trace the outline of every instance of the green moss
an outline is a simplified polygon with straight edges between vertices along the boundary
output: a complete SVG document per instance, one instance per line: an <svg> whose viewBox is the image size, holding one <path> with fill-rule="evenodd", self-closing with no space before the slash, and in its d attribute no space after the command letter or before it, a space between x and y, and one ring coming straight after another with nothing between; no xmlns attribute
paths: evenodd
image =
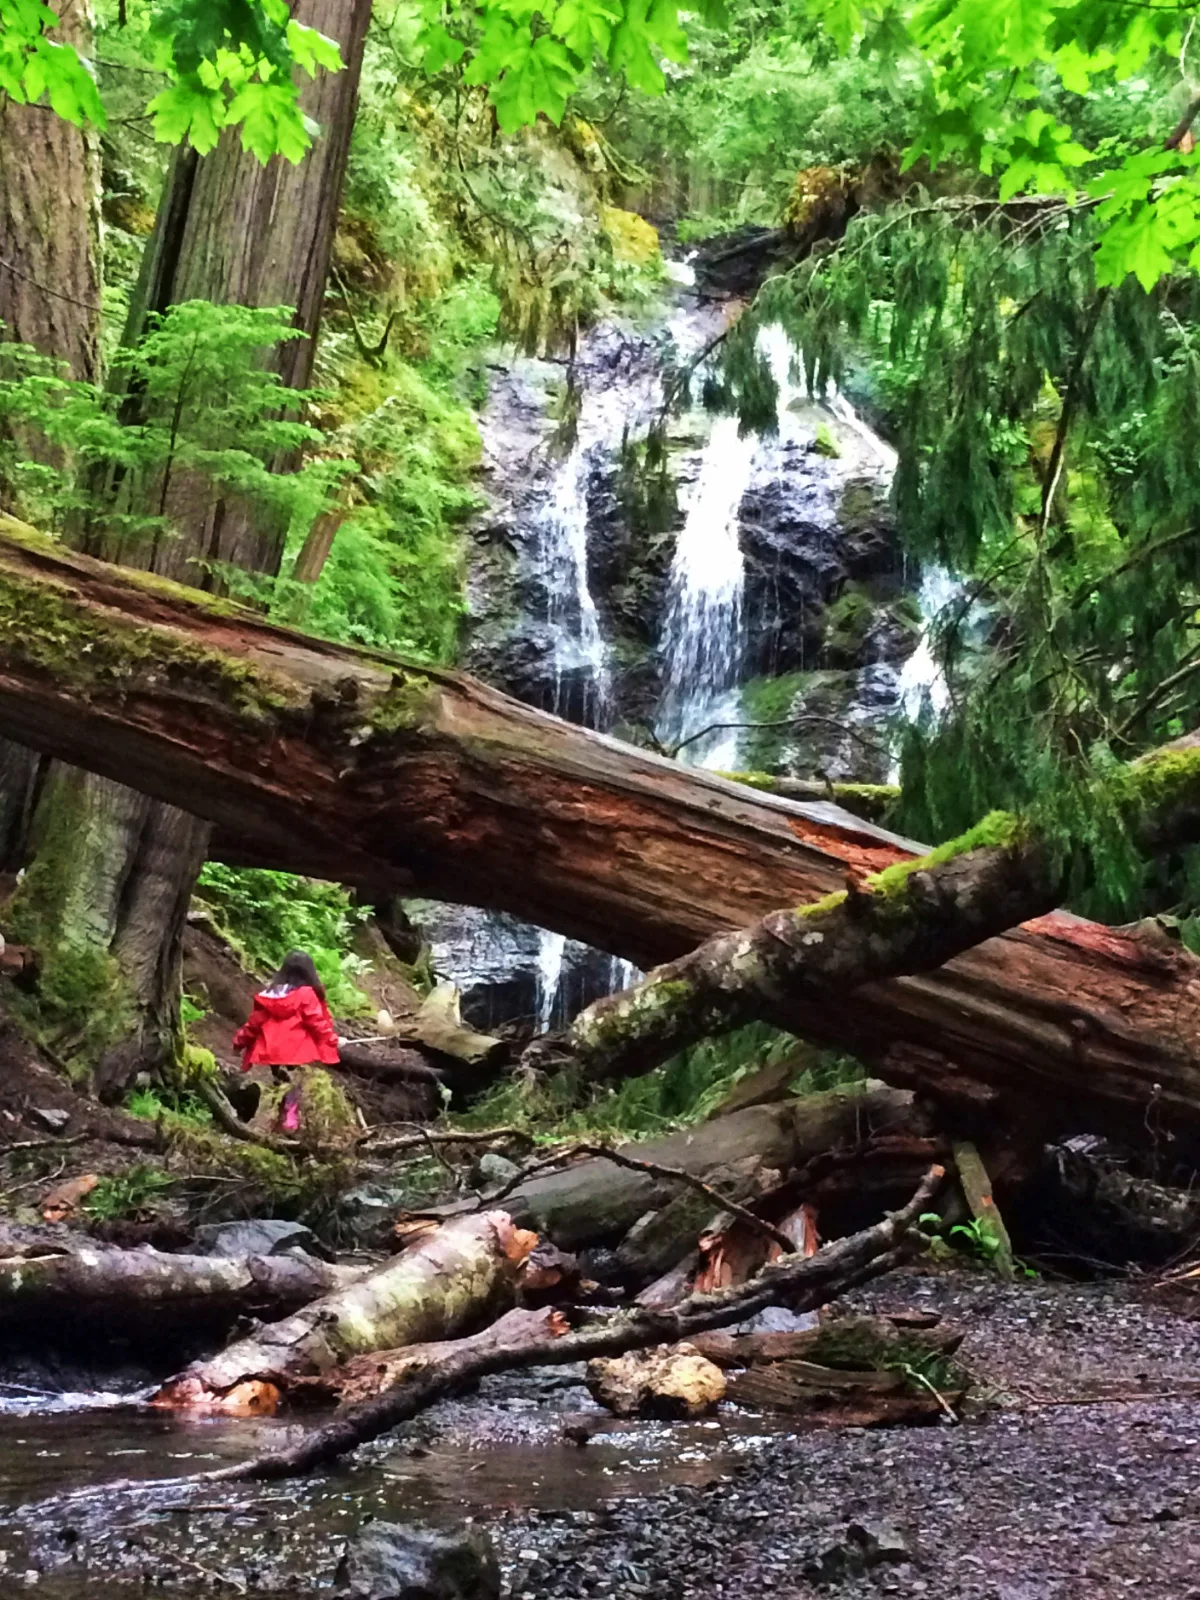
<svg viewBox="0 0 1200 1600"><path fill-rule="evenodd" d="M186 681L190 689L207 689L236 713L259 721L296 702L296 691L254 665L216 650L207 650L179 636L102 613L76 602L64 586L0 569L0 658L52 677L56 685L87 700L118 697L136 686L153 685L158 678ZM190 601L193 591L179 591Z"/></svg>
<svg viewBox="0 0 1200 1600"><path fill-rule="evenodd" d="M875 619L877 605L859 586L851 584L846 586L824 614L824 648L832 657L852 660L861 654Z"/></svg>
<svg viewBox="0 0 1200 1600"><path fill-rule="evenodd" d="M392 686L375 705L370 716L371 725L376 731L392 733L423 728L428 723L433 686L428 677L418 674L397 674L393 678Z"/></svg>
<svg viewBox="0 0 1200 1600"><path fill-rule="evenodd" d="M791 714L795 701L808 682L808 674L794 672L775 677L758 677L749 680L742 688L742 708L747 721L770 722L782 720Z"/></svg>
<svg viewBox="0 0 1200 1600"><path fill-rule="evenodd" d="M1136 822L1155 813L1163 813L1178 805L1194 805L1200 798L1200 748L1171 749L1167 748L1128 765L1115 780L1117 802L1135 813L1129 820Z"/></svg>
<svg viewBox="0 0 1200 1600"><path fill-rule="evenodd" d="M814 440L814 447L819 454L831 458L840 458L842 451L828 423L821 421L817 424Z"/></svg>
<svg viewBox="0 0 1200 1600"><path fill-rule="evenodd" d="M834 910L847 899L846 890L833 892L812 903L802 905L797 908L797 915L804 917L815 917Z"/></svg>
<svg viewBox="0 0 1200 1600"><path fill-rule="evenodd" d="M1008 812L993 811L967 832L954 839L947 841L926 855L898 863L870 876L866 881L871 893L884 899L899 897L905 893L909 880L914 873L928 870L973 850L991 847L1010 848L1018 844L1028 833L1028 823Z"/></svg>

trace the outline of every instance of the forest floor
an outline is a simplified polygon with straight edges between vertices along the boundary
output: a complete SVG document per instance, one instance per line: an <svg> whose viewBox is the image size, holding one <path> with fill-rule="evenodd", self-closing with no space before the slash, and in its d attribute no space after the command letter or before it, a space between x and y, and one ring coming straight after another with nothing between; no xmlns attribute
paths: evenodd
<svg viewBox="0 0 1200 1600"><path fill-rule="evenodd" d="M979 1271L908 1270L853 1296L854 1308L930 1310L968 1331L961 1351L986 1403L973 1421L912 1428L791 1430L787 1419L728 1414L702 1424L619 1423L594 1408L574 1373L560 1369L488 1380L478 1394L447 1403L327 1475L273 1487L171 1488L16 1510L78 1484L183 1473L248 1454L280 1423L191 1421L127 1412L29 1414L0 1422L0 1594L30 1590L64 1600L102 1593L330 1593L341 1542L368 1517L452 1523L470 1515L497 1540L512 1600L579 1600L583 1596L685 1600L933 1595L948 1600L1089 1600L1132 1592L1168 1600L1200 1596L1192 1539L1200 1516L1200 1324L1184 1301L1164 1306L1130 1284L1003 1283ZM567 1441L563 1427L581 1421L599 1430L584 1448ZM870 1566L856 1562L854 1525L866 1528Z"/></svg>

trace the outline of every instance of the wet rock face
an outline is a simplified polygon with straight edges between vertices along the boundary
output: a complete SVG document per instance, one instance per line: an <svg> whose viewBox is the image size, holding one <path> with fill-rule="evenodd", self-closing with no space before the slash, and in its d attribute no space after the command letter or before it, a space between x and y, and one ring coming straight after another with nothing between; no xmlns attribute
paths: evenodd
<svg viewBox="0 0 1200 1600"><path fill-rule="evenodd" d="M501 1600L500 1568L490 1540L479 1530L445 1532L380 1522L369 1524L349 1546L339 1566L334 1591L355 1600Z"/></svg>
<svg viewBox="0 0 1200 1600"><path fill-rule="evenodd" d="M557 941L543 932L508 915L435 902L413 902L409 911L431 948L436 972L452 979L460 989L463 1020L484 1033L512 1024L558 1028L593 1000L623 985L611 956L571 941Z"/></svg>
<svg viewBox="0 0 1200 1600"><path fill-rule="evenodd" d="M885 482L867 477L843 478L834 463L815 448L796 443L779 450L773 476L750 487L741 509L742 546L747 560L747 633L750 674L771 675L824 665L850 666L904 658L915 645L915 638L893 628L864 629L850 652L843 649L828 657L826 614L849 585L870 582L881 604L900 595L903 578Z"/></svg>

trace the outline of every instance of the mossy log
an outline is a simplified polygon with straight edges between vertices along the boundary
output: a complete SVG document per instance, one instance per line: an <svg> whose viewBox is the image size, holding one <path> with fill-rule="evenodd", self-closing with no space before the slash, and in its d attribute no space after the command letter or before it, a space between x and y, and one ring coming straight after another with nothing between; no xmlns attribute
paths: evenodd
<svg viewBox="0 0 1200 1600"><path fill-rule="evenodd" d="M927 1208L944 1174L935 1166L905 1207L858 1233L829 1244L810 1257L797 1252L766 1265L749 1283L711 1293L692 1295L668 1309L639 1306L587 1319L574 1329L554 1308L501 1321L489 1339L428 1346L419 1362L392 1371L395 1381L376 1397L345 1408L330 1421L293 1444L253 1460L203 1475L203 1481L273 1480L299 1475L331 1462L425 1410L443 1396L484 1375L512 1368L575 1362L685 1340L706 1329L730 1326L773 1304L785 1304L799 1311L813 1309L901 1263L910 1248L912 1230L921 1212Z"/></svg>
<svg viewBox="0 0 1200 1600"><path fill-rule="evenodd" d="M73 555L8 519L0 524L0 733L145 790L218 824L218 847L230 861L279 867L390 892L421 894L506 911L652 967L781 907L818 903L860 876L914 857L919 848L827 804L795 804L650 755L526 707L465 677L293 634L229 603ZM1025 1117L1035 1106L1047 1132L1090 1128L1152 1143L1168 1132L1200 1139L1200 1070L1193 1017L1200 963L1177 945L1139 929L1111 930L1056 912L982 943L933 971L862 985L848 1002L848 978L800 990L788 1008L788 1026L809 1040L854 1052L881 1076L995 1114L998 1095Z"/></svg>
<svg viewBox="0 0 1200 1600"><path fill-rule="evenodd" d="M455 1220L431 1231L403 1252L346 1287L314 1301L287 1319L273 1323L234 1343L210 1360L198 1362L162 1387L153 1403L171 1409L207 1408L268 1413L276 1408L281 1394L293 1381L335 1368L356 1356L455 1335L513 1304L519 1271L537 1238L515 1227L506 1213L495 1211Z"/></svg>
<svg viewBox="0 0 1200 1600"><path fill-rule="evenodd" d="M0 1327L52 1325L64 1317L81 1321L93 1330L160 1332L167 1326L180 1331L199 1324L229 1326L240 1317L282 1317L328 1294L344 1289L362 1276L362 1269L339 1267L299 1253L243 1258L176 1255L146 1247L128 1250L80 1244L58 1254L46 1247L0 1260Z"/></svg>

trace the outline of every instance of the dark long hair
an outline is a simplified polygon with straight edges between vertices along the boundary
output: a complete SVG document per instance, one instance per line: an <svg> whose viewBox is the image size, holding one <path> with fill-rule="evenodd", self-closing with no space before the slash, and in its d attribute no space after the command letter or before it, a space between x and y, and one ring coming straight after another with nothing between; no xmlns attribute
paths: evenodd
<svg viewBox="0 0 1200 1600"><path fill-rule="evenodd" d="M297 988L303 986L310 986L323 1003L326 999L326 991L319 977L312 958L304 951L292 950L286 957L272 979L269 987Z"/></svg>

